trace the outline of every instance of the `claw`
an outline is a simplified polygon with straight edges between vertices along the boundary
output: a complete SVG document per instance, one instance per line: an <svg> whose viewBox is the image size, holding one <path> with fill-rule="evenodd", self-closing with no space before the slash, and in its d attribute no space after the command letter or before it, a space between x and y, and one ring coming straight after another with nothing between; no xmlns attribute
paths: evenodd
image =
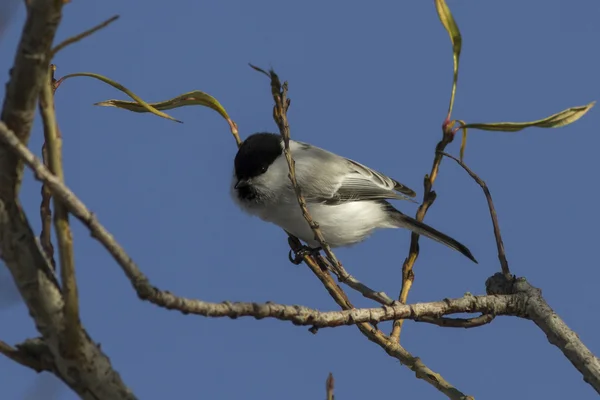
<svg viewBox="0 0 600 400"><path fill-rule="evenodd" d="M302 246L298 251L294 252L291 250L289 251L288 256L289 261L295 265L302 263L304 257L308 255L311 256L317 256L321 249L321 247L313 248L306 246ZM292 253L295 255L292 257Z"/></svg>

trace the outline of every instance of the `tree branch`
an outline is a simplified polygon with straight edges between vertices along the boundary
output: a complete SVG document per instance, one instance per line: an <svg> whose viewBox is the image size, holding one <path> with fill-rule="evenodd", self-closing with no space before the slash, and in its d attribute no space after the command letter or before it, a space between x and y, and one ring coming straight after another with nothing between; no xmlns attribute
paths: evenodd
<svg viewBox="0 0 600 400"><path fill-rule="evenodd" d="M62 295L51 266L35 237L17 198L23 171L23 162L7 143L0 141L0 256L9 270L43 340L52 357L53 369L82 399L134 399L135 397L124 384L118 374L112 368L108 359L85 332L80 332L82 344L79 359L71 360L61 356L60 341L64 324ZM25 147L29 137L42 84L46 81L49 66L48 55L60 20L63 1L53 0L32 0L29 4L27 18L10 77L2 110L0 127L7 131L20 146Z"/></svg>
<svg viewBox="0 0 600 400"><path fill-rule="evenodd" d="M273 108L273 117L278 127L284 143L284 153L289 169L289 178L296 195L299 206L304 218L314 234L314 238L325 252L330 262L337 274L344 277L349 274L345 271L328 244L325 240L319 226L318 222L314 221L308 209L307 205L297 181L295 171L295 162L293 159L289 145L290 137L290 130L287 118L287 111L290 104L290 100L287 96L288 88L287 81L282 85L278 76L272 68L268 73L260 68L250 64L253 69L264 74L270 78L271 88L272 94L275 104Z"/></svg>
<svg viewBox="0 0 600 400"><path fill-rule="evenodd" d="M463 162L449 154L440 151L440 154L453 160L461 166L482 189L487 201L490 214L492 220L494 233L497 246L498 256L502 271L507 279L511 279L512 275L511 275L506 256L497 216L490 191L485 182L466 165Z"/></svg>
<svg viewBox="0 0 600 400"><path fill-rule="evenodd" d="M32 0L29 5L28 15L9 80L0 118L6 125L24 144L28 141L42 84L46 80L49 62L48 56L53 39L61 17L62 2L54 0ZM23 169L23 164L16 155L4 147L0 145L0 197L12 199L19 190Z"/></svg>
<svg viewBox="0 0 600 400"><path fill-rule="evenodd" d="M119 15L115 15L110 18L99 24L77 35L71 37L65 40L56 46L51 50L50 60L60 51L66 47L81 40L106 27L119 18Z"/></svg>
<svg viewBox="0 0 600 400"><path fill-rule="evenodd" d="M61 349L65 357L72 358L77 357L80 346L81 325L79 313L79 303L77 285L75 275L75 266L72 235L67 207L54 196L54 223L59 252L61 281L64 304L63 312L65 320ZM51 65L47 74L47 80L42 86L40 101L40 107L44 130L45 143L47 147L48 163L51 171L59 180L64 182L64 172L62 162L62 139L57 124L55 112L53 86L55 65Z"/></svg>
<svg viewBox="0 0 600 400"><path fill-rule="evenodd" d="M548 304L541 294L541 290L530 285L524 278L520 278L507 280L503 273L498 273L486 280L486 289L488 294L496 295L500 294L507 295L514 294L523 296L528 300L523 304L526 317L533 321L546 335L550 343L556 346L583 376L585 382L589 383L600 395L600 360L588 349L575 332L570 329Z"/></svg>
<svg viewBox="0 0 600 400"><path fill-rule="evenodd" d="M417 211L415 218L419 223L423 221L428 210L433 204L437 196L436 192L432 190L433 185L437 177L441 163L443 157L438 153L445 149L448 144L452 142L454 136L451 132L448 120L445 120L442 126L442 138L436 146L434 158L430 174L426 174L424 178L424 185L423 200ZM412 231L409 253L402 266L402 285L398 299L401 303L406 303L414 280L414 276L413 268L419 254L419 235ZM399 320L394 323L391 335L393 339L399 342L404 320Z"/></svg>
<svg viewBox="0 0 600 400"><path fill-rule="evenodd" d="M58 178L51 174L41 161L25 146L18 139L4 124L0 122L0 138L18 154L35 173L36 177L46 183L53 196L59 198L68 208L70 212L86 225L94 237L101 242L122 268L132 284L139 297L165 308L176 309L187 312L196 306L195 301L178 297L153 287L134 262L87 208ZM442 377L425 366L420 359L413 356L382 333L365 322L360 322L357 326L370 340L378 344L390 355L396 358L415 372L417 378L425 380L452 399L459 399L463 400L468 397L448 383ZM334 299L343 309L348 310L354 308L346 295L330 276L327 271L323 271L310 255L305 255L303 259L306 263L322 282ZM55 312L58 316L62 307L59 292L55 289L57 308ZM45 261L39 247L35 247L35 254ZM126 392L130 397L111 397L115 399L126 398L134 398L130 392ZM0 231L0 243L4 242ZM0 218L0 227L2 222Z"/></svg>

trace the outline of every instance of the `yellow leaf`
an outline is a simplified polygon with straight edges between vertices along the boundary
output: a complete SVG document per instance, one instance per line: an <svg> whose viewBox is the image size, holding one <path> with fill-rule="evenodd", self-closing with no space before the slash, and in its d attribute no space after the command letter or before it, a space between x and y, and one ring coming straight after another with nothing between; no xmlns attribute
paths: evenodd
<svg viewBox="0 0 600 400"><path fill-rule="evenodd" d="M139 106L151 113L164 118L177 122L181 123L182 122L172 117L167 114L160 111L149 104L136 95L128 89L118 83L107 78L101 75L93 73L74 73L63 76L58 82L57 85L59 85L67 79L74 77L89 77L97 79L123 92L136 101Z"/></svg>
<svg viewBox="0 0 600 400"><path fill-rule="evenodd" d="M573 107L560 112L540 120L528 122L505 122L483 123L471 123L461 126L464 128L481 129L479 130L495 131L516 132L528 127L551 128L558 128L575 122L588 112L594 105L595 101L583 106Z"/></svg>
<svg viewBox="0 0 600 400"><path fill-rule="evenodd" d="M454 67L453 82L450 102L447 119L449 120L452 112L456 90L458 77L459 61L462 45L462 38L458 27L445 1L446 0L435 0L436 9L441 22L448 33L453 47L453 57Z"/></svg>
<svg viewBox="0 0 600 400"><path fill-rule="evenodd" d="M165 101L153 103L149 103L150 106L158 110L167 110L185 106L200 105L210 108L218 112L224 118L228 120L230 119L224 107L213 97L201 91L191 91ZM130 111L142 113L150 111L147 108L136 102L117 100L113 99L96 103L94 105L122 108Z"/></svg>

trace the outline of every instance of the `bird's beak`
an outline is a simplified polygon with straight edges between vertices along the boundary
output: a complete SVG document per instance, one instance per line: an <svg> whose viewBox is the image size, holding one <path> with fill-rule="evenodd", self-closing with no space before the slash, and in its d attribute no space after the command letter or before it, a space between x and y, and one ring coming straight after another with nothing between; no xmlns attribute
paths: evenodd
<svg viewBox="0 0 600 400"><path fill-rule="evenodd" d="M250 183L249 182L247 179L239 179L235 185L234 186L235 189L241 188L249 186Z"/></svg>

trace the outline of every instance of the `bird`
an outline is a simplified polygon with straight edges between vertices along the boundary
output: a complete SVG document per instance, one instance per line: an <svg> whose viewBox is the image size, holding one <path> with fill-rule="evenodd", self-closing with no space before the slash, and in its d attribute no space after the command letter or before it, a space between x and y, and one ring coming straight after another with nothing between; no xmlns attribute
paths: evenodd
<svg viewBox="0 0 600 400"><path fill-rule="evenodd" d="M375 230L381 228L404 228L450 247L477 263L471 252L465 245L426 224L406 215L390 204L388 200L411 200L417 195L413 190L393 179L362 164L310 144L289 139L289 148L295 163L295 175L311 216L318 224L326 243L332 248L352 246L366 239ZM240 146L234 159L233 178L231 182L231 197L242 211L276 225L305 242L311 249L320 249L320 243L315 239L313 231L305 219L299 206L296 194L288 175L289 169L284 153L284 143L281 135L268 132L258 132L247 137Z"/></svg>

